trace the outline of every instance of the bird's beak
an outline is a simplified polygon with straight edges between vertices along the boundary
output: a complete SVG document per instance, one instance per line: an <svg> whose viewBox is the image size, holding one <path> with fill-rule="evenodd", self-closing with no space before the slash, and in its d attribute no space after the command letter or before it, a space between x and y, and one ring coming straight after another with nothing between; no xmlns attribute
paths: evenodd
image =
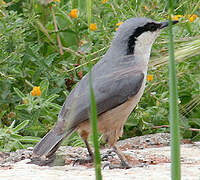
<svg viewBox="0 0 200 180"><path fill-rule="evenodd" d="M169 22L168 21L165 21L160 23L161 24L160 29L167 27L169 24ZM179 22L180 21L175 21L177 20L173 21L172 20L172 25L173 25Z"/></svg>

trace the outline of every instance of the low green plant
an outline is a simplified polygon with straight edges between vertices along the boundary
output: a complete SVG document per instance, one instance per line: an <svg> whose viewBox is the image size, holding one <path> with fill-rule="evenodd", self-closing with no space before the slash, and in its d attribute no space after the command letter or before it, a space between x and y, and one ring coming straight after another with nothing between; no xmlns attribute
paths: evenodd
<svg viewBox="0 0 200 180"><path fill-rule="evenodd" d="M55 99L59 97L59 95L57 94L53 94L49 95L48 93L49 83L47 80L44 80L40 83L38 95L33 93L34 87L31 93L25 94L18 89L19 88L13 88L16 93L21 99L20 103L16 106L16 110L18 117L20 117L23 122L26 118L31 120L31 126L27 127L24 131L27 135L28 134L36 136L39 136L46 132L47 129L51 129L51 128L54 123L53 123L57 118L58 113L62 107L57 104L52 102Z"/></svg>
<svg viewBox="0 0 200 180"><path fill-rule="evenodd" d="M19 134L21 132L18 132L22 130L28 125L29 121L27 120L19 124L20 125L15 126L16 121L13 121L11 125L8 127L6 127L0 128L0 151L8 152L17 150L18 149L22 149L28 146L30 146L31 143L37 143L40 139L39 137L25 136L23 136ZM28 143L30 144L27 144Z"/></svg>
<svg viewBox="0 0 200 180"><path fill-rule="evenodd" d="M91 31L89 37L86 11L87 1L68 0L54 1L46 4L42 3L47 1L32 0L26 1L20 0L16 1L4 0L4 4L0 6L0 113L1 115L0 128L8 128L15 119L16 126L29 119L29 124L18 133L23 136L33 136L42 137L50 130L57 120L57 116L61 107L71 90L82 77L89 71L88 64L88 58L90 57L92 63L96 63L104 54L108 48L118 23L132 17L137 16L149 17L158 21L163 21L168 19L168 12L167 1L149 0L139 1L117 0L113 1L109 0L103 4L101 0L93 1L92 16L92 23L97 25L97 31ZM181 134L183 138L190 138L194 140L200 140L200 135L198 131L191 131L190 127L196 129L200 128L200 121L199 72L200 68L199 41L200 16L199 11L199 0L176 2L175 9L174 15L181 15L180 23L173 27L175 42L175 54L177 61L177 71L179 98ZM151 56L150 66L148 74L153 76L153 80L147 81L147 85L143 96L139 104L129 118L124 130L123 139L133 136L159 132L169 132L169 107L168 103L169 97L169 90L167 60L168 56L167 51L168 31L163 31L153 46ZM41 96L31 96L30 92L34 86L40 86L41 92ZM81 139L75 134L69 141L71 145L80 145ZM72 19L69 15L73 8L78 10L77 17ZM195 14L198 17L191 22L188 17Z"/></svg>

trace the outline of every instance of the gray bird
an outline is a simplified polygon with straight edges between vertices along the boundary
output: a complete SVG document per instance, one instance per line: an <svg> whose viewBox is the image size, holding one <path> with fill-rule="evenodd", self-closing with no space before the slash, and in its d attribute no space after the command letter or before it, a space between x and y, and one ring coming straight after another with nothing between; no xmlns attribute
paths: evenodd
<svg viewBox="0 0 200 180"><path fill-rule="evenodd" d="M120 158L122 167L127 168L129 167L122 153L115 144L118 139L123 133L123 127L128 117L139 101L144 92L148 67L152 45L162 29L168 26L168 22L156 22L151 19L138 17L126 20L117 31L109 49L100 61L92 67L92 83L97 107L98 121L98 129L100 133L103 133L104 138L108 145L112 147ZM33 152L33 156L47 158L53 155L60 145L63 139L70 135L75 131L77 131L85 143L89 153L90 160L93 160L93 153L87 141L91 131L89 120L90 108L90 99L89 76L87 73L70 93L63 105L58 117L58 119L54 127L44 136L40 142L35 145ZM174 21L171 23L175 24L179 21Z"/></svg>

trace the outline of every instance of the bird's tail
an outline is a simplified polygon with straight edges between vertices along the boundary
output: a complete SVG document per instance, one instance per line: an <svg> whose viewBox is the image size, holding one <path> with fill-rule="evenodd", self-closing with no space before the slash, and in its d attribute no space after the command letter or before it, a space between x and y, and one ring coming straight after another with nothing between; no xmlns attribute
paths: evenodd
<svg viewBox="0 0 200 180"><path fill-rule="evenodd" d="M55 153L61 144L62 140L66 137L72 134L76 129L76 128L71 129L67 131L67 132L60 135L59 135L55 132L54 128L48 132L41 140L41 141L36 144L33 150L33 157L48 157Z"/></svg>

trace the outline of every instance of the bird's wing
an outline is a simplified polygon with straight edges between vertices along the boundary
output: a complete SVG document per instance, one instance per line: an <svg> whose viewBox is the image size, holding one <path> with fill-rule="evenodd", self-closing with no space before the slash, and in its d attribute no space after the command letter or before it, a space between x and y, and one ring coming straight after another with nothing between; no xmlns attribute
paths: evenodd
<svg viewBox="0 0 200 180"><path fill-rule="evenodd" d="M119 67L115 66L111 67L109 72L104 73L100 73L101 69L103 72L103 66L101 65L99 69L97 68L93 71L92 78L93 89L95 97L97 109L97 114L99 115L123 103L133 96L137 94L137 93L141 87L144 77L143 68L140 66L138 66L134 63L127 63L126 61L126 65L122 64ZM70 128L75 127L82 122L89 118L90 104L90 95L88 75L86 75L77 85L70 94L63 106L60 112L59 116L58 121L65 121L65 127Z"/></svg>

